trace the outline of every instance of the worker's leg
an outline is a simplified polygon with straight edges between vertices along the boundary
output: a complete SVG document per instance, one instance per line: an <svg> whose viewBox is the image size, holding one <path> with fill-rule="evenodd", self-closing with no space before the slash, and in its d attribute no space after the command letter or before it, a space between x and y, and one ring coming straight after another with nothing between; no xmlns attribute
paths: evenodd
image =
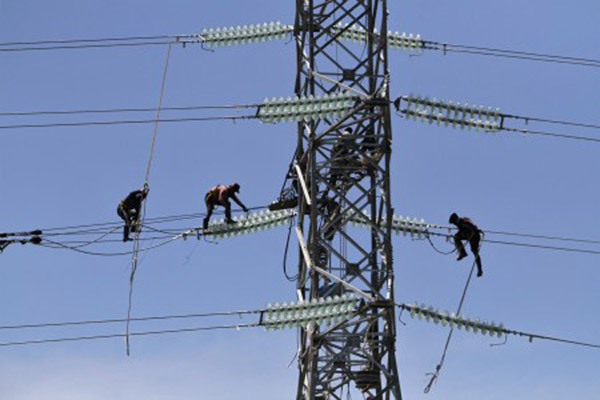
<svg viewBox="0 0 600 400"><path fill-rule="evenodd" d="M225 221L228 225L236 222L232 220L231 213L231 203L228 201L226 201L223 205L225 208Z"/></svg>
<svg viewBox="0 0 600 400"><path fill-rule="evenodd" d="M458 251L457 260L461 260L467 256L467 254L462 243L462 239L465 239L460 231L458 233L454 235L454 243L457 250Z"/></svg>
<svg viewBox="0 0 600 400"><path fill-rule="evenodd" d="M482 264L481 259L479 254L479 250L480 242L481 238L478 232L477 233L473 235L469 242L471 250L475 258L476 264L478 269L477 276L479 277L483 275Z"/></svg>
<svg viewBox="0 0 600 400"><path fill-rule="evenodd" d="M203 229L205 230L209 229L208 228L209 221L211 217L215 206L213 202L208 200L206 202L206 206L207 210L205 218L203 220Z"/></svg>
<svg viewBox="0 0 600 400"><path fill-rule="evenodd" d="M121 205L120 203L117 209L117 213L121 219L123 219L124 223L123 234L123 241L125 242L129 240L129 217L126 212Z"/></svg>

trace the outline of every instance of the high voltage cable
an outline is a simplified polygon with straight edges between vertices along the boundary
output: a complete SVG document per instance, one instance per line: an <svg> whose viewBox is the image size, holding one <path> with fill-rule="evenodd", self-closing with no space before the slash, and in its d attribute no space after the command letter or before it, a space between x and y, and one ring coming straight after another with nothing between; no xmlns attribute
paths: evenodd
<svg viewBox="0 0 600 400"><path fill-rule="evenodd" d="M0 325L0 330L11 330L55 327L89 325L97 325L126 322L126 319L122 318L112 318L114 319L92 320L66 321L60 322L50 322L30 324ZM225 312L217 312L165 315L141 317L133 317L129 320L136 322L153 321L179 319L190 319L210 317L257 314L264 310L239 310L241 311Z"/></svg>
<svg viewBox="0 0 600 400"><path fill-rule="evenodd" d="M503 324L497 325L483 320L467 318L459 314L444 312L434 309L433 307L419 306L417 304L411 305L400 303L396 303L397 307L411 312L411 318L418 316L419 320L424 318L429 322L433 321L436 325L441 322L443 327L450 323L452 333L454 326L475 333L489 334L491 338L495 334L500 337L504 335L514 335L529 338L530 342L534 339L539 339L592 348L600 349L600 344L586 342L567 339L557 337L514 330L505 328Z"/></svg>
<svg viewBox="0 0 600 400"><path fill-rule="evenodd" d="M0 342L0 347L39 344L49 343L68 342L115 338L121 338L126 337L126 333L116 333L114 334L70 337L45 339L5 342ZM203 327L184 328L176 329L151 331L129 332L128 336L144 336L192 332L219 330L232 329L251 328L261 326L254 322L253 324L223 325L218 325Z"/></svg>
<svg viewBox="0 0 600 400"><path fill-rule="evenodd" d="M250 328L262 326L261 322L255 323L228 325L215 325L209 326L134 332L130 332L128 336L144 336L177 333L193 332L217 330ZM18 341L0 342L0 347L79 341L125 337L124 333L53 338ZM90 320L78 321L56 322L36 324L26 324L1 326L0 329L20 329L50 327L103 324L123 322L123 319L107 319L105 320ZM526 332L496 327L505 334L509 334L528 338L531 340L536 339L545 340L585 347L600 349L600 345L597 344ZM259 314L265 310L251 310L249 311L241 311L218 313L210 313L156 316L132 318L131 321L139 321L162 320L196 318L215 316L227 316L236 315ZM402 304L397 304L398 307L410 310L413 306Z"/></svg>
<svg viewBox="0 0 600 400"><path fill-rule="evenodd" d="M68 115L77 114L100 113L125 113L148 112L156 112L158 108L115 108L111 109L80 109L58 110L27 111L23 112L0 112L0 116L26 116L49 115ZM252 108L260 106L260 104L241 104L237 105L220 105L198 106L165 107L160 108L164 111L183 111L202 110L229 109Z"/></svg>
<svg viewBox="0 0 600 400"><path fill-rule="evenodd" d="M600 125L575 122L573 122L562 120L548 119L542 118L528 117L513 115L506 115L506 117L510 118L523 120L527 122L530 121L546 123L563 125L577 127L595 129L600 129Z"/></svg>
<svg viewBox="0 0 600 400"><path fill-rule="evenodd" d="M590 137L567 134L560 133L535 130L516 128L507 128L503 128L504 131L521 133L527 135L531 134L532 135L536 135L553 137L558 138L575 140L595 142L600 142L600 138L594 138Z"/></svg>
<svg viewBox="0 0 600 400"><path fill-rule="evenodd" d="M239 44L253 41L248 38L249 30L252 26L245 26L240 29L226 28L222 30L205 30L205 34L169 35L141 36L103 38L8 42L0 43L0 52L13 52L95 48L127 47L157 45L163 45L171 43L191 44L195 43L221 45L234 43ZM600 59L577 57L535 52L434 41L421 39L420 35L414 36L405 36L389 31L388 36L388 44L395 48L418 50L418 49L469 54L554 63L596 67L600 67ZM264 24L264 32L255 32L259 37L281 38L286 37L291 31L291 27L278 23ZM364 28L338 26L337 29L342 29L342 39L365 40L368 33ZM262 27L258 24L256 28Z"/></svg>
<svg viewBox="0 0 600 400"><path fill-rule="evenodd" d="M128 43L97 44L68 45L57 46L35 47L4 48L0 48L0 52L11 52L34 51L64 50L69 49L78 49L101 48L129 47L153 46L162 45L166 45L174 42L172 41L161 41L157 42L150 42Z"/></svg>
<svg viewBox="0 0 600 400"><path fill-rule="evenodd" d="M14 116L18 117L25 116L56 115L66 115L89 114L130 113L155 112L158 108L114 108L110 109L76 109L54 110L24 111L4 112L0 112L0 116ZM162 111L185 111L208 110L233 109L256 108L262 105L259 103L248 103L246 104L220 105L209 105L162 107ZM585 128L600 130L600 125L552 119L523 116L506 114L505 117L522 120L528 122L529 121Z"/></svg>
<svg viewBox="0 0 600 400"><path fill-rule="evenodd" d="M94 126L130 124L141 124L154 123L158 120L153 119L151 120L127 120L105 121L75 122L35 124L2 125L0 125L0 129L40 128L65 127ZM247 115L243 116L231 116L209 117L189 117L181 118L161 119L157 121L163 123L180 122L190 122L213 121L231 120L229 121L257 119L258 117L254 115Z"/></svg>
<svg viewBox="0 0 600 400"><path fill-rule="evenodd" d="M552 246L508 241L501 241L489 239L482 240L487 243L507 245L521 247L526 247L550 250L573 252L578 253L599 255L600 251L565 247ZM100 243L121 243L121 240L113 239L107 239L92 241L77 240L57 242L44 239L42 239L59 247L45 246L51 248L65 248L74 250L78 248L77 245L83 244L83 245ZM154 236L146 238L141 238L143 241L168 239L176 234L174 231L172 235ZM92 255L127 255L132 253L128 252L126 253L98 253Z"/></svg>
<svg viewBox="0 0 600 400"><path fill-rule="evenodd" d="M492 234L512 236L524 237L549 240L566 241L583 243L596 244L600 244L600 240L583 239L579 238L565 237L552 236L544 235L540 235L523 233L500 231L486 230L485 232L488 234Z"/></svg>
<svg viewBox="0 0 600 400"><path fill-rule="evenodd" d="M149 40L165 39L173 37L168 35L157 35L153 36L141 36L119 37L95 38L77 39L55 40L30 41L12 42L0 42L0 47L12 46L19 45L33 45L56 44L88 43L102 42L115 41L126 41Z"/></svg>
<svg viewBox="0 0 600 400"><path fill-rule="evenodd" d="M566 133L527 129L505 126L506 119L529 120L525 117L501 113L498 108L494 109L490 107L476 106L432 98L410 95L398 97L393 103L398 115L421 122L440 126L472 130L474 129L478 132L490 133L507 132L520 133L526 135L539 135L557 138L595 142L600 142L600 138L576 135ZM538 118L534 118L535 121L599 129L598 125Z"/></svg>
<svg viewBox="0 0 600 400"><path fill-rule="evenodd" d="M488 239L484 239L483 242L498 244L508 245L522 247L526 247L544 249L562 251L582 253L593 254L600 254L600 251L581 249L569 248L553 246L541 245L526 243L513 242L505 241L501 241Z"/></svg>
<svg viewBox="0 0 600 400"><path fill-rule="evenodd" d="M423 48L426 50L433 50L445 52L450 52L498 57L534 61L594 67L600 67L600 60L587 58L565 56L532 52L486 47L482 47L423 40Z"/></svg>
<svg viewBox="0 0 600 400"><path fill-rule="evenodd" d="M35 231L43 240L49 237L64 236L76 236L98 234L103 235L114 228L122 226L123 222L105 222L103 223L96 223L75 225L60 227L46 228ZM146 220L145 226L150 229L166 234L175 235L188 230L194 229L194 227L166 228L158 229L151 227L156 224L197 219L205 216L205 213L189 213L183 214L150 218ZM581 238L554 236L502 231L486 230L487 234L494 234L548 240L595 244L600 244L600 240ZM572 251L594 254L600 253L592 250L579 249L514 242L510 242L487 239L486 241L491 243L530 247L536 247L555 250ZM31 236L33 231L29 232L25 232L3 233L2 235L21 236ZM55 242L55 244L61 246L68 243L87 243L90 241L73 241L71 242ZM448 238L453 235L437 232L429 232L430 234ZM429 227L429 229L439 229L444 230L453 228L440 225ZM250 210L258 210L263 209L267 206L250 207ZM168 238L162 236L156 236L151 239L157 239ZM112 242L112 241L102 240L97 243Z"/></svg>
<svg viewBox="0 0 600 400"><path fill-rule="evenodd" d="M594 59L578 57L556 55L545 53L540 53L514 50L475 46L469 45L456 44L448 43L438 43L442 45L449 46L467 49L487 51L501 52L511 54L531 56L538 57L548 58L552 58L564 60L586 62L592 63L596 63L600 64L600 59Z"/></svg>

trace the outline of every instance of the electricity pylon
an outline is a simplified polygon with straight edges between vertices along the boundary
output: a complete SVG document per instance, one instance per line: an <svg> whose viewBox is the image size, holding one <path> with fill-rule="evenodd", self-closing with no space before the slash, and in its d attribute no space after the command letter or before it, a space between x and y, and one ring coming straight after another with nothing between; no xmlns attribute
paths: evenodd
<svg viewBox="0 0 600 400"><path fill-rule="evenodd" d="M352 319L323 329L314 324L301 328L299 348L299 375L297 399L342 399L343 390L360 390L367 399L401 399L401 394L395 355L395 339L394 278L392 260L391 223L393 212L390 191L391 132L387 43L387 0L296 0L294 35L297 48L297 73L295 91L297 96L321 96L345 91L357 97L352 110L334 118L308 119L298 124L298 140L292 176L294 187L298 194L298 221L296 230L300 250L297 295L300 300L316 299L355 291L364 301L358 312ZM363 218L369 230L358 231L347 223L356 218Z"/></svg>

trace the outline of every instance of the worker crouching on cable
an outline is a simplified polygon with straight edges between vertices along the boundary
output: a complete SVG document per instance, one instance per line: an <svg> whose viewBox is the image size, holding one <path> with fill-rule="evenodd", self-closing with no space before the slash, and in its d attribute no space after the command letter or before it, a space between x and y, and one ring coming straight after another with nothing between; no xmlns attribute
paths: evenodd
<svg viewBox="0 0 600 400"><path fill-rule="evenodd" d="M129 240L129 232L136 232L141 213L141 208L143 200L145 200L149 191L149 187L145 184L143 188L144 189L133 191L124 199L119 204L117 210L117 214L122 218L125 223L123 233L123 241L125 242Z"/></svg>
<svg viewBox="0 0 600 400"><path fill-rule="evenodd" d="M467 253L462 243L463 239L469 242L471 250L475 258L475 261L478 269L477 276L481 277L483 273L481 259L479 253L482 231L467 217L460 217L454 212L449 219L449 223L453 224L458 228L458 232L454 236L454 243L457 250L458 251L457 260L458 261L466 257Z"/></svg>
<svg viewBox="0 0 600 400"><path fill-rule="evenodd" d="M205 198L207 213L203 221L203 230L208 230L209 221L215 207L217 206L221 206L225 208L225 222L229 224L235 223L231 217L231 204L229 200L230 198L234 201L242 208L244 212L248 212L247 207L237 198L236 193L239 193L240 189L240 185L237 183L227 185L218 185L212 188L206 193Z"/></svg>

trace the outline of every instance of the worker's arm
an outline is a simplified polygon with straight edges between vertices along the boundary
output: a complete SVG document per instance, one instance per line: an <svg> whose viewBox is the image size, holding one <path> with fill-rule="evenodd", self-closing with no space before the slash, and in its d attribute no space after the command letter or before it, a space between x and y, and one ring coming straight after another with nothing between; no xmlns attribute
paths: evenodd
<svg viewBox="0 0 600 400"><path fill-rule="evenodd" d="M246 206L240 201L234 193L232 193L231 196L232 200L233 200L242 208L244 212L248 212L248 210Z"/></svg>

